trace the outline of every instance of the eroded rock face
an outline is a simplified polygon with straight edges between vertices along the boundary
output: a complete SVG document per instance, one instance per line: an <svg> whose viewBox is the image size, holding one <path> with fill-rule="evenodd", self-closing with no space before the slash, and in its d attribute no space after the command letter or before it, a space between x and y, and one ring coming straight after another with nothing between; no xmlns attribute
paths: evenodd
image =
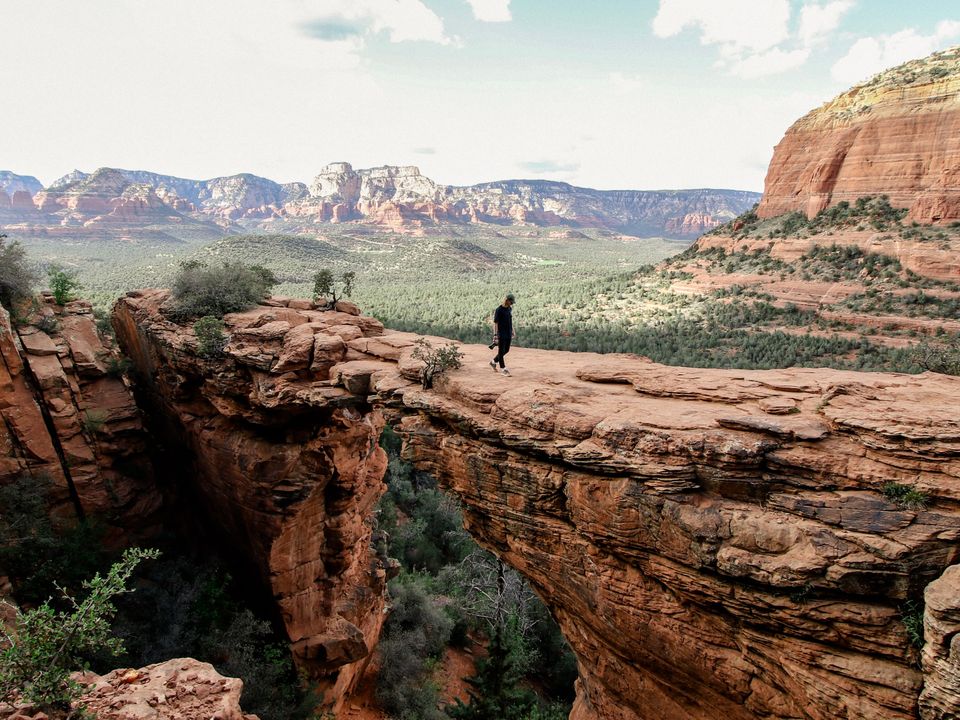
<svg viewBox="0 0 960 720"><path fill-rule="evenodd" d="M329 612L314 582L340 597L348 574L327 571L327 539L311 535L331 513L312 488L330 485L323 462L314 462L292 482L286 465L272 461L279 445L292 453L291 417L309 445L318 434L334 468L363 466L379 479L383 461L361 448L359 425L369 423L372 445L382 411L405 438L407 456L461 498L470 533L526 576L551 608L580 661L575 720L715 718L915 719L921 690L949 705L953 700L938 688L950 679L952 656L930 645L950 635L951 612L928 597L928 645L922 672L901 618L901 609L960 556L960 424L953 409L960 398L960 379L930 374L915 376L800 369L763 372L669 368L636 358L515 349L511 354L512 378L490 372L486 347L464 346L464 368L439 378L430 392L419 387L412 335L385 331L363 316L266 306L227 319L232 332L226 358L213 364L190 356L191 333L162 319L165 292L149 291L119 303L115 322L131 354L163 396L163 412L182 424L203 469L204 492L217 502L217 522L240 542L251 543L281 602L301 662L310 662L313 646L347 663L363 652L357 632L322 630L303 614L321 609L327 625L358 617ZM930 497L926 510L908 510L885 498L881 488L890 481L912 485ZM336 543L344 567L365 555L367 536L362 531ZM296 498L283 508L265 491L279 480ZM302 640L313 630L339 638L333 645ZM343 342L314 344L302 342L309 332ZM276 371L284 352L298 370ZM292 570L313 552L310 574ZM354 491L363 511L366 499L380 490ZM935 616L945 629L936 636L929 629ZM255 441L270 427L270 444Z"/></svg>
<svg viewBox="0 0 960 720"><path fill-rule="evenodd" d="M924 687L919 703L922 717L931 720L946 720L957 717L960 710L960 565L954 565L947 569L941 577L926 587L924 599L924 626L925 644L923 653Z"/></svg>
<svg viewBox="0 0 960 720"><path fill-rule="evenodd" d="M139 411L121 373L120 357L100 338L89 303L77 301L60 308L47 297L18 328L13 327L8 313L0 307L0 415L4 421L0 433L0 486L25 473L50 480L50 512L67 520L78 515L94 518L111 528L116 539L145 537L157 529L161 500L154 479Z"/></svg>
<svg viewBox="0 0 960 720"><path fill-rule="evenodd" d="M243 713L240 705L243 683L240 679L223 677L209 664L189 658L179 658L137 669L117 669L105 675L83 678L88 687L79 702L99 720L256 720L257 716Z"/></svg>
<svg viewBox="0 0 960 720"><path fill-rule="evenodd" d="M347 357L345 338L375 337L384 331L375 319L345 312L290 309L286 302L309 308L312 303L287 300L225 317L230 337L223 356L206 360L196 355L196 339L191 330L167 321L161 313L169 294L165 291L146 291L118 301L113 317L118 339L138 371L140 398L154 419L153 430L190 460L189 483L181 483L177 490L193 500L204 523L249 566L261 585L262 596L274 599L298 665L314 677L328 702L338 704L362 673L384 621L386 571L370 547L374 505L384 490L385 454L378 444L384 419L361 398L327 380L331 369Z"/></svg>
<svg viewBox="0 0 960 720"><path fill-rule="evenodd" d="M195 233L221 236L223 227L315 234L317 223L359 222L401 232L419 233L431 226L470 223L553 225L606 229L640 235L692 238L700 232L726 222L752 206L760 198L755 192L703 189L668 191L600 191L556 182L516 180L462 187L437 184L412 166L386 166L356 170L348 163L332 163L322 169L309 186L303 183L280 184L248 173L205 180L191 180L144 171L101 168L90 174L75 171L52 183L49 188L15 194L18 184L0 174L0 226L30 224L39 232L67 237L107 233L169 239L161 230L165 227L175 234L186 225Z"/></svg>
<svg viewBox="0 0 960 720"><path fill-rule="evenodd" d="M861 196L887 194L893 207L910 208L908 219L924 223L960 220L960 48L953 48L890 70L850 90L795 122L777 147L767 173L764 195L757 212L765 218L799 210L810 216L844 199L852 203Z"/></svg>

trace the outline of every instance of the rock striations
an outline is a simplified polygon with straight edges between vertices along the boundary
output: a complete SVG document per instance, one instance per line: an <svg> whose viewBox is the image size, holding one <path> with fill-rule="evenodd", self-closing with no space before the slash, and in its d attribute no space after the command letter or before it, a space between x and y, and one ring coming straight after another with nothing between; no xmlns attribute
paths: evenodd
<svg viewBox="0 0 960 720"><path fill-rule="evenodd" d="M960 221L960 46L888 70L848 91L796 121L776 148L767 174L764 195L757 212L763 219L798 210L811 217L821 210L840 201L853 202L862 195L887 194L895 207L910 208L908 218L922 223Z"/></svg>
<svg viewBox="0 0 960 720"><path fill-rule="evenodd" d="M304 301L281 300L226 318L231 339L222 358L197 359L193 334L165 318L166 291L142 291L119 301L114 323L159 417L181 435L199 470L195 490L210 507L209 521L255 560L278 601L300 664L345 688L335 673L353 674L372 644L381 617L383 570L369 552L367 519L380 489L383 458L375 443L384 416L403 434L407 456L460 498L471 534L527 576L554 613L578 657L580 674L574 720L762 718L933 719L953 717L960 706L956 561L960 555L960 424L953 409L960 400L960 379L930 374L914 376L801 369L759 372L670 368L637 358L516 349L511 379L490 372L486 348L466 345L464 367L441 378L432 391L420 389L412 335L384 331L376 321L350 312L320 312ZM902 610L926 592L926 644L921 653L911 645ZM914 488L927 498L924 507L903 507L883 491L891 481Z"/></svg>
<svg viewBox="0 0 960 720"><path fill-rule="evenodd" d="M314 233L316 224L353 222L403 232L454 224L487 223L497 225L556 225L597 228L643 236L692 237L729 220L752 206L759 197L756 193L705 189L668 191L598 191L556 182L515 180L462 187L441 185L422 175L418 168L389 166L356 170L348 163L333 163L323 168L310 185L299 183L280 184L248 173L198 182L149 172L102 168L90 174L75 170L42 190L23 177L0 173L0 226L17 232L68 237L92 233L128 233L134 236L159 236L165 230L176 236L192 233L222 234L224 228L235 230L264 229Z"/></svg>
<svg viewBox="0 0 960 720"><path fill-rule="evenodd" d="M121 373L120 357L98 333L89 303L78 301L59 308L48 297L15 326L6 310L0 308L0 464L0 486L24 475L49 482L49 502L52 512L65 522L77 516L94 517L111 528L116 540L144 537L157 530L161 499L154 482L147 441L139 411Z"/></svg>
<svg viewBox="0 0 960 720"><path fill-rule="evenodd" d="M376 320L360 316L352 305L341 305L350 312L316 312L308 301L293 301L294 310L280 303L225 317L232 335L223 358L198 358L194 333L165 319L161 312L169 293L150 290L119 301L113 317L118 339L137 370L139 399L148 412L158 439L182 452L184 479L175 490L197 509L197 518L251 573L251 594L275 603L298 665L309 674L336 708L363 673L384 621L386 568L370 547L375 505L383 491L387 456L377 443L383 427L382 416L360 395L326 381L332 368L348 358L348 342L378 336L384 330ZM301 383L300 375L311 377L315 382Z"/></svg>

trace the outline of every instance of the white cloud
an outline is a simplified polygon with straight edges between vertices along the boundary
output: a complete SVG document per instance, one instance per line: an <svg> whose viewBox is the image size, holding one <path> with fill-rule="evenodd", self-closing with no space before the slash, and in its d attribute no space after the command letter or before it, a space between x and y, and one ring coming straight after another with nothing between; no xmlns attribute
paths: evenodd
<svg viewBox="0 0 960 720"><path fill-rule="evenodd" d="M608 75L608 80L614 91L620 94L629 94L637 92L643 89L647 84L642 77L634 75L628 75L621 72L613 72Z"/></svg>
<svg viewBox="0 0 960 720"><path fill-rule="evenodd" d="M852 45L847 54L834 64L831 71L834 79L851 84L866 80L874 74L912 59L923 57L956 41L960 36L960 21L944 20L938 24L932 34L924 35L911 28L889 35L861 38Z"/></svg>
<svg viewBox="0 0 960 720"><path fill-rule="evenodd" d="M488 22L506 22L512 20L510 5L511 0L466 0L472 9L474 17L478 20Z"/></svg>
<svg viewBox="0 0 960 720"><path fill-rule="evenodd" d="M711 0L660 0L659 10L653 22L653 34L663 38L676 36L688 28L699 29L701 45L717 45L719 56L713 66L732 75L749 79L781 73L801 66L811 57L811 49L836 30L845 14L854 6L856 0L827 0L822 3L813 1L805 2L800 9L798 28L791 32L791 0Z"/></svg>
<svg viewBox="0 0 960 720"><path fill-rule="evenodd" d="M420 0L322 0L308 6L301 3L302 8L310 7L314 16L302 26L306 34L321 40L341 40L345 37L385 33L391 42L422 41L447 45L456 41L445 32L443 20Z"/></svg>
<svg viewBox="0 0 960 720"><path fill-rule="evenodd" d="M762 77L777 74L804 65L811 53L811 48L802 48L790 51L785 51L777 47L764 52L751 55L735 62L729 69L732 74L748 79Z"/></svg>
<svg viewBox="0 0 960 720"><path fill-rule="evenodd" d="M823 40L838 27L843 17L854 5L853 0L833 0L823 5L815 3L807 3L801 8L800 15L799 39L804 46L811 46Z"/></svg>
<svg viewBox="0 0 960 720"><path fill-rule="evenodd" d="M790 0L765 0L761 3L754 0L660 0L659 10L653 22L653 33L659 37L665 38L677 35L689 27L699 27L701 43L705 45L718 44L724 54L733 55L743 51L760 52L775 46L788 37L788 23L790 16Z"/></svg>

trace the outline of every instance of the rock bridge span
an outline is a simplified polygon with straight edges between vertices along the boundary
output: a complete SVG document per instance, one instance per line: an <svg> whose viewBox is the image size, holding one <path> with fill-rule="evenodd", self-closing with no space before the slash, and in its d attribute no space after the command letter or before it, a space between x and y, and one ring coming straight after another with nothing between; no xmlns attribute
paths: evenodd
<svg viewBox="0 0 960 720"><path fill-rule="evenodd" d="M442 377L430 391L420 388L410 334L390 332L349 306L322 312L307 301L279 298L226 318L230 340L220 358L199 358L193 333L163 315L168 292L149 289L119 300L112 317L119 341L136 368L140 401L159 436L188 450L193 472L174 491L191 495L209 526L248 560L275 601L299 663L317 677L332 699L344 697L364 669L384 618L386 569L370 548L372 519L386 463L376 440L387 420L405 437L405 456L460 498L470 534L525 575L553 612L579 660L576 720L636 718L942 718L956 711L960 697L960 574L956 570L960 539L960 379L804 369L769 371L706 370L660 366L640 358L515 349L510 355L513 378L491 372L486 347L464 346L464 367ZM926 643L922 652L911 645L901 609L926 594ZM907 509L884 495L883 485L893 482L914 487L928 497L927 508Z"/></svg>

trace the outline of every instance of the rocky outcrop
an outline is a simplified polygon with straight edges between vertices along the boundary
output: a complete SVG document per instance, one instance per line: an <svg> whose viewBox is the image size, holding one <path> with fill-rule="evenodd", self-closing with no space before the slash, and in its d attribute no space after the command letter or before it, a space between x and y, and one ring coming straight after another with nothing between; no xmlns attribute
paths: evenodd
<svg viewBox="0 0 960 720"><path fill-rule="evenodd" d="M197 181L143 171L102 168L91 174L75 171L56 181L22 206L0 200L0 222L12 227L25 223L34 231L55 227L76 234L118 230L136 234L159 228L181 229L185 224L193 234L204 230L196 225L215 222L217 228L236 230L265 229L298 233L315 232L317 223L359 222L399 232L418 231L432 227L471 223L542 225L600 228L641 236L690 237L728 221L755 204L758 194L727 190L629 191L598 191L555 182L516 180L462 187L441 185L420 174L419 168L387 166L356 170L348 163L332 163L321 170L309 187L303 183L279 184L262 177L246 174Z"/></svg>
<svg viewBox="0 0 960 720"><path fill-rule="evenodd" d="M929 720L946 720L957 717L960 710L960 565L954 565L947 569L941 577L926 587L924 599L925 607L924 630L925 641L922 666L925 674L925 685L919 701L922 717Z"/></svg>
<svg viewBox="0 0 960 720"><path fill-rule="evenodd" d="M7 171L0 170L0 190L10 196L19 191L25 192L31 197L44 188L36 177L20 175Z"/></svg>
<svg viewBox="0 0 960 720"><path fill-rule="evenodd" d="M910 208L908 219L924 223L960 220L960 48L952 48L889 70L848 91L796 121L777 146L767 174L764 195L757 212L763 219L798 210L810 216L839 201L853 202L862 196L887 194L895 207Z"/></svg>
<svg viewBox="0 0 960 720"><path fill-rule="evenodd" d="M211 665L188 658L180 658L136 669L117 669L101 677L86 677L83 682L88 686L79 702L99 720L141 720L145 718L161 720L257 720L257 716L243 713L239 703L244 683L240 679L223 677Z"/></svg>
<svg viewBox="0 0 960 720"><path fill-rule="evenodd" d="M327 700L337 706L361 676L384 621L386 569L370 547L374 506L382 493L386 456L378 444L383 417L351 389L336 386L327 379L336 366L352 356L346 344L360 338L374 338L383 332L382 325L345 303L340 311L318 312L309 301L273 301L273 305L225 317L231 338L221 358L198 358L194 333L167 320L162 313L169 295L164 291L147 291L122 299L115 308L114 323L120 343L137 368L139 398L154 421L152 430L170 446L179 448L189 464L177 489L198 511L204 525L250 569L252 594L274 601L298 665L315 679ZM310 377L314 381L305 386L299 378Z"/></svg>
<svg viewBox="0 0 960 720"><path fill-rule="evenodd" d="M76 704L97 720L257 720L257 716L243 713L239 703L243 687L241 679L222 677L212 665L188 658L180 658L135 669L118 669L101 676L90 673L80 674L74 678L86 688ZM7 720L48 720L48 716L28 705L6 706L0 704L0 718Z"/></svg>
<svg viewBox="0 0 960 720"><path fill-rule="evenodd" d="M192 356L192 333L163 319L166 292L148 291L121 300L115 315L120 336L141 372L163 398L159 411L183 429L201 468L200 491L217 501L216 523L238 543L251 544L282 605L293 590L302 600L285 606L288 628L305 628L307 610L356 626L360 620L319 601L318 585L342 596L350 556L368 558L366 532L329 530L356 526L383 468L373 444L383 412L406 440L406 455L459 497L472 535L526 575L554 613L580 662L575 720L635 718L915 718L922 690L948 705L953 656L943 649L953 632L950 593L927 588L927 645L922 672L903 621L903 609L960 558L960 426L952 408L960 398L960 379L802 369L756 372L670 368L630 356L607 356L515 349L511 354L512 378L489 372L487 348L464 345L464 366L423 391L411 352L415 336L384 331L370 319L283 300L227 319L231 335L225 357L213 363ZM316 495L346 469L355 476L362 465L368 480L348 485L359 506L350 522L335 521ZM299 453L321 435L328 461L300 464L295 481L275 453ZM924 493L925 507L904 508L883 491L893 481ZM313 573L285 574L291 546L314 553ZM342 560L331 573L325 557L331 540ZM290 633L302 663L307 663L302 634ZM278 504L275 489L294 491Z"/></svg>
<svg viewBox="0 0 960 720"><path fill-rule="evenodd" d="M6 310L0 309L0 416L4 420L0 434L0 486L24 474L50 480L49 504L53 513L66 520L76 516L96 518L114 531L115 539L143 537L156 530L161 502L154 478L140 413L121 373L125 367L116 351L99 335L89 302L76 301L59 308L50 297L27 311L19 326L14 327Z"/></svg>

